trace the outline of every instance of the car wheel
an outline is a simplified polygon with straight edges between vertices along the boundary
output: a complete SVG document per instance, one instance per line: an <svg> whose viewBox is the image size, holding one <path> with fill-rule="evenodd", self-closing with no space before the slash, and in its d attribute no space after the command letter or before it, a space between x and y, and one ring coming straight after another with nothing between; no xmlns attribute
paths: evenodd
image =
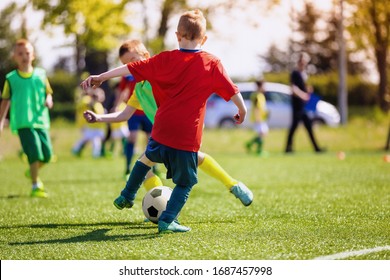
<svg viewBox="0 0 390 280"><path fill-rule="evenodd" d="M236 127L236 123L235 123L234 119L227 117L225 118L223 118L219 123L219 127L222 128L232 128Z"/></svg>

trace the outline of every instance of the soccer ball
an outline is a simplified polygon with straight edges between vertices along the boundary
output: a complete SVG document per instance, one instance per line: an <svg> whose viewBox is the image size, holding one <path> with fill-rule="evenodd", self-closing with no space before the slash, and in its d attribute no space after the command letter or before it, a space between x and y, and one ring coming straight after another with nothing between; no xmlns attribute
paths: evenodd
<svg viewBox="0 0 390 280"><path fill-rule="evenodd" d="M142 202L142 207L145 217L154 223L158 224L158 219L162 213L166 208L166 206L170 198L172 192L171 188L164 186L158 186L148 191L145 195Z"/></svg>

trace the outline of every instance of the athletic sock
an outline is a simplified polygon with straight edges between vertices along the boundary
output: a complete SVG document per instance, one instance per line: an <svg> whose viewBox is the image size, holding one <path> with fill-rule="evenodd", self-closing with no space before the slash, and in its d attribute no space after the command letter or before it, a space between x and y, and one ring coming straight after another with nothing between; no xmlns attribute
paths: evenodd
<svg viewBox="0 0 390 280"><path fill-rule="evenodd" d="M131 161L132 161L134 150L134 144L129 142L127 142L125 147L126 163L126 172L130 170Z"/></svg>
<svg viewBox="0 0 390 280"><path fill-rule="evenodd" d="M205 157L203 161L199 166L199 168L207 174L213 177L221 182L229 189L238 183L238 181L232 178L218 163L214 158L207 154L205 154Z"/></svg>
<svg viewBox="0 0 390 280"><path fill-rule="evenodd" d="M121 195L125 197L127 200L131 201L135 199L136 194L142 183L147 173L151 168L143 163L137 160L133 168L129 178L124 189L122 190Z"/></svg>
<svg viewBox="0 0 390 280"><path fill-rule="evenodd" d="M259 137L256 139L257 147L257 152L259 155L262 151L263 143L263 139Z"/></svg>
<svg viewBox="0 0 390 280"><path fill-rule="evenodd" d="M163 184L161 180L157 175L153 175L153 176L146 179L145 178L144 184L143 184L146 190L147 191L148 191L155 187L159 186L163 186Z"/></svg>
<svg viewBox="0 0 390 280"><path fill-rule="evenodd" d="M171 222L175 220L188 199L189 194L193 186L176 185L172 192L170 199L167 204L166 210L162 212L162 213L159 219L160 220L170 224Z"/></svg>

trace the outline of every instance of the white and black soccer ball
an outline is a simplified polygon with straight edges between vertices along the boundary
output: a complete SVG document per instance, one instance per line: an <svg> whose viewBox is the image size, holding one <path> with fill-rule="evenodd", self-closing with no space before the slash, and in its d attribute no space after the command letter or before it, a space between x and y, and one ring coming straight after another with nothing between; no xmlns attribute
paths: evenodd
<svg viewBox="0 0 390 280"><path fill-rule="evenodd" d="M172 189L168 187L164 186L158 186L148 191L145 195L142 202L142 207L145 217L154 223L158 223L158 219L162 213L166 208L168 202L172 193Z"/></svg>

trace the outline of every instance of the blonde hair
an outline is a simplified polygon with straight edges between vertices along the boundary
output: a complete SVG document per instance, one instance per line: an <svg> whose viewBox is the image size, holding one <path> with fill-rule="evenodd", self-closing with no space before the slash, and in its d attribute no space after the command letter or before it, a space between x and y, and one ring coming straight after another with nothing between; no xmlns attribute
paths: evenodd
<svg viewBox="0 0 390 280"><path fill-rule="evenodd" d="M124 54L128 52L133 51L140 55L141 55L146 58L150 57L150 55L144 44L139 40L138 40L135 39L126 41L120 46L119 51L119 57L123 56Z"/></svg>
<svg viewBox="0 0 390 280"><path fill-rule="evenodd" d="M19 47L23 46L27 47L31 47L32 50L34 50L33 46L32 46L31 42L26 39L22 38L23 39L19 39L15 42L13 50L14 52L16 48Z"/></svg>
<svg viewBox="0 0 390 280"><path fill-rule="evenodd" d="M177 33L182 37L186 39L191 41L197 39L201 39L205 36L206 30L206 20L203 14L200 10L196 9L191 11L188 11L182 14L179 20L177 28Z"/></svg>

